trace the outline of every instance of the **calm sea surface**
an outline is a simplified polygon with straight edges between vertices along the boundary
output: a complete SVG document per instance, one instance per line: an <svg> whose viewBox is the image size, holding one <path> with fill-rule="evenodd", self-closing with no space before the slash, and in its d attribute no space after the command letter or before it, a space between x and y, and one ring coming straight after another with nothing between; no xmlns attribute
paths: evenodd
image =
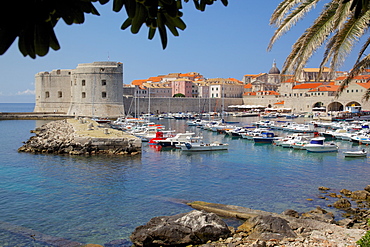
<svg viewBox="0 0 370 247"><path fill-rule="evenodd" d="M230 145L228 151L192 153L183 153L179 151L156 151L144 143L141 155L132 157L113 157L105 156L93 157L42 155L34 155L26 153L18 153L17 149L32 135L29 131L46 122L25 120L19 121L0 121L0 246L49 246L45 244L33 242L30 238L21 234L15 234L14 227L24 227L47 235L84 243L104 244L117 239L127 239L133 230L155 216L172 215L193 210L181 202L198 200L210 202L236 205L280 213L289 208L302 212L320 206L328 210L333 210L325 205L335 202L318 199L318 186L325 186L337 191L344 188L351 190L362 189L370 183L370 163L368 158L353 159L343 158L342 150L361 148L344 141L338 142L340 149L339 153L317 154L267 145L256 145L252 142L244 139L234 139L193 127L187 127L184 120L161 120L160 122L180 132L188 130L203 134L205 140L226 142ZM0 111L33 111L33 104L0 104ZM246 123L257 120L257 118L244 118L236 120ZM340 212L332 211L339 216Z"/></svg>

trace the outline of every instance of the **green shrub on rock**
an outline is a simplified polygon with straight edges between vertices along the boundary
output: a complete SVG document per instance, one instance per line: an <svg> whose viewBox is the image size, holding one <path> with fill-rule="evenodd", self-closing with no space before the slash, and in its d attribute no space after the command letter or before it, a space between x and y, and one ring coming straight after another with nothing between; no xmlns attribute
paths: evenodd
<svg viewBox="0 0 370 247"><path fill-rule="evenodd" d="M368 232L360 239L356 242L360 247L370 247L370 231L366 231Z"/></svg>

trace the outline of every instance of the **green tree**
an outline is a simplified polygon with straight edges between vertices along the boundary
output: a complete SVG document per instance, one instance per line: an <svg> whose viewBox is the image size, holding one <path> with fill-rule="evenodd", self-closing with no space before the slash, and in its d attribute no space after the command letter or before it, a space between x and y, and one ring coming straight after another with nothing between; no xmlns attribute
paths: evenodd
<svg viewBox="0 0 370 247"><path fill-rule="evenodd" d="M286 59L282 69L282 73L288 73L292 74L296 77L306 64L309 59L319 47L325 46L325 52L320 66L321 71L328 62L332 71L336 71L343 63L355 44L365 35L370 23L370 0L327 0L324 8L314 22L297 40L293 45L292 50ZM276 25L276 30L270 41L268 50L272 49L273 44L295 24L304 17L306 13L312 10L320 0L283 0L277 7L273 13L270 20L270 25ZM349 75L341 86L340 93L346 87L353 77L359 74L369 67L370 63L370 56L364 54L370 43L369 36L365 40L361 50L359 51L358 58L353 67ZM368 90L363 97L368 100L370 96L370 91Z"/></svg>
<svg viewBox="0 0 370 247"><path fill-rule="evenodd" d="M85 14L100 15L93 3L97 2L102 5L107 3L111 0L21 0L19 1L7 1L2 4L1 9L3 13L0 18L0 55L4 54L18 36L18 46L21 53L25 56L29 56L33 58L46 55L50 49L59 50L60 46L53 28L61 18L68 25L85 23ZM181 11L183 2L187 3L190 0L112 0L113 4L112 10L119 13L123 8L128 16L120 28L124 30L130 27L132 33L138 33L144 23L148 28L148 38L152 39L158 29L161 40L163 49L167 47L167 29L175 36L179 36L178 29L183 30L187 27L181 18L183 14ZM192 0L197 10L204 11L207 5L212 5L216 0ZM222 4L227 6L229 0L221 0Z"/></svg>
<svg viewBox="0 0 370 247"><path fill-rule="evenodd" d="M185 95L181 93L176 93L178 94L174 94L173 97L185 97Z"/></svg>

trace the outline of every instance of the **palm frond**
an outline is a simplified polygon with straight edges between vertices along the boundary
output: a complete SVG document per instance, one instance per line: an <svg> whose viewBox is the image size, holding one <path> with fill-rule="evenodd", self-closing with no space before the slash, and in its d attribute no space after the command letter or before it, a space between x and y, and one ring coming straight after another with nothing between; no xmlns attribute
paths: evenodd
<svg viewBox="0 0 370 247"><path fill-rule="evenodd" d="M298 39L294 45L291 53L286 60L286 61L282 70L288 73L294 73L296 78L300 70L304 67L308 60L317 49L322 46L327 37L330 35L333 29L335 15L338 5L337 1L333 1L333 3L327 5L320 15L316 20L314 24L306 30L302 36Z"/></svg>
<svg viewBox="0 0 370 247"><path fill-rule="evenodd" d="M365 44L364 44L359 52L358 59L357 57L356 63L358 63L361 59L361 58L364 54L365 50L369 47L370 43L370 37L366 40Z"/></svg>
<svg viewBox="0 0 370 247"><path fill-rule="evenodd" d="M281 25L282 21L296 6L296 5L301 4L301 3L306 0L285 0L281 2L274 11L270 19L270 25L274 25L277 26Z"/></svg>
<svg viewBox="0 0 370 247"><path fill-rule="evenodd" d="M344 88L348 86L351 81L352 81L354 77L360 74L365 71L365 70L370 68L370 55L368 55L365 57L353 66L352 70L350 72L342 83L337 92L336 97L340 97L338 96L343 92ZM365 93L364 99L367 100L369 99L370 95L368 95L367 97Z"/></svg>
<svg viewBox="0 0 370 247"><path fill-rule="evenodd" d="M342 65L345 59L351 51L355 43L359 41L359 40L364 34L368 27L368 21L370 18L370 11L363 13L359 18L355 18L354 15L347 21L342 29L340 29L332 39L334 44L330 47L331 51L331 63L330 67L335 70Z"/></svg>
<svg viewBox="0 0 370 247"><path fill-rule="evenodd" d="M333 26L333 30L337 30L336 34L330 39L326 46L326 49L323 56L323 59L320 65L320 69L318 77L321 77L322 71L322 70L327 63L331 58L333 53L333 48L335 45L337 41L338 36L338 30L342 29L343 25L345 24L347 19L350 12L350 3L346 2L344 3L339 1L335 15L333 19L334 23ZM335 68L331 67L331 73L334 73L335 69Z"/></svg>
<svg viewBox="0 0 370 247"><path fill-rule="evenodd" d="M290 4L284 8L280 10L279 15L271 19L270 23L277 23L278 27L271 38L267 50L271 50L273 45L279 37L280 38L284 34L291 29L291 27L297 23L301 19L305 16L305 14L314 8L319 0L313 0L297 1L289 0ZM288 15L288 10L292 12ZM296 6L293 10L290 9Z"/></svg>

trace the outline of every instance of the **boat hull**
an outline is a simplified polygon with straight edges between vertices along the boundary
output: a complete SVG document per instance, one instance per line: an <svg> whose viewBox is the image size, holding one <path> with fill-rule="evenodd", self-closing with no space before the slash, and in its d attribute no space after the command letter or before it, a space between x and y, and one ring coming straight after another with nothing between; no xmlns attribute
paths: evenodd
<svg viewBox="0 0 370 247"><path fill-rule="evenodd" d="M348 152L343 152L345 157L366 157L367 155L367 153L362 151L346 151Z"/></svg>
<svg viewBox="0 0 370 247"><path fill-rule="evenodd" d="M187 143L179 145L182 151L192 152L203 151L213 151L228 150L228 144L193 144L189 145L189 143Z"/></svg>
<svg viewBox="0 0 370 247"><path fill-rule="evenodd" d="M336 152L338 151L338 147L335 145L314 145L308 144L304 146L308 152L324 153L322 152Z"/></svg>

